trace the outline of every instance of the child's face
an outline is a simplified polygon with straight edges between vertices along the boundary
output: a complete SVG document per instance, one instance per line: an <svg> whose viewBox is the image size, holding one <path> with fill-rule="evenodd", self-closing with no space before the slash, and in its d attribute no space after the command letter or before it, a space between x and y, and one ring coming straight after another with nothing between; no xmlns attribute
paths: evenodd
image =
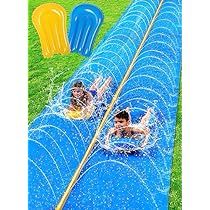
<svg viewBox="0 0 210 210"><path fill-rule="evenodd" d="M122 130L127 129L125 128L129 126L129 120L123 119L124 118L119 118L115 117L114 120L114 127L119 130Z"/></svg>
<svg viewBox="0 0 210 210"><path fill-rule="evenodd" d="M72 93L75 98L80 98L83 94L83 89L81 88L75 87L72 89Z"/></svg>

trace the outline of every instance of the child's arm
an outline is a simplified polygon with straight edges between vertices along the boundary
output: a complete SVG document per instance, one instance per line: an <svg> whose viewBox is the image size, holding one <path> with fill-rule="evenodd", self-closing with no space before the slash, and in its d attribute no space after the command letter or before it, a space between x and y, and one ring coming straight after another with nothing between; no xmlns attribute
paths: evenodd
<svg viewBox="0 0 210 210"><path fill-rule="evenodd" d="M145 135L145 139L142 144L141 146L142 148L146 146L148 142L148 135L150 131L148 127L143 128L145 129L135 128L134 127L133 131L138 133L143 134Z"/></svg>
<svg viewBox="0 0 210 210"><path fill-rule="evenodd" d="M140 124L143 126L147 126L148 123L152 112L154 110L151 108L149 108L146 113L142 118Z"/></svg>
<svg viewBox="0 0 210 210"><path fill-rule="evenodd" d="M68 110L72 110L70 111L74 110L74 107L71 103L68 108Z"/></svg>
<svg viewBox="0 0 210 210"><path fill-rule="evenodd" d="M150 131L149 128L146 127L145 129L137 128L133 127L132 130L136 133L147 135L148 135Z"/></svg>
<svg viewBox="0 0 210 210"><path fill-rule="evenodd" d="M92 95L88 92L87 91L87 96L88 96L87 100L87 104L83 109L84 114L86 115L90 115L91 116L94 110L93 100L91 99L93 99Z"/></svg>
<svg viewBox="0 0 210 210"><path fill-rule="evenodd" d="M108 132L106 136L105 143L105 145L109 145L109 142L112 135L116 130L115 128L111 128Z"/></svg>
<svg viewBox="0 0 210 210"><path fill-rule="evenodd" d="M87 106L92 105L91 103L93 99L92 94L91 95L88 91L87 93L88 97L87 102Z"/></svg>
<svg viewBox="0 0 210 210"><path fill-rule="evenodd" d="M110 139L111 135L110 129L106 136L105 142L105 146L106 144L108 147Z"/></svg>
<svg viewBox="0 0 210 210"><path fill-rule="evenodd" d="M148 142L148 138L147 135L144 141L141 146L142 148L146 146Z"/></svg>

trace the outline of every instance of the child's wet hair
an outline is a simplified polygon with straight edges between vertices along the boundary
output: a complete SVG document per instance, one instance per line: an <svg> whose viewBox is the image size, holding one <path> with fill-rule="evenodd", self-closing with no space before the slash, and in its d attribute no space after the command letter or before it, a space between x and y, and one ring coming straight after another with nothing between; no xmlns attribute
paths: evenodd
<svg viewBox="0 0 210 210"><path fill-rule="evenodd" d="M73 84L73 88L77 87L78 88L84 88L85 87L82 81L78 81Z"/></svg>
<svg viewBox="0 0 210 210"><path fill-rule="evenodd" d="M124 110L117 112L115 115L115 117L121 119L125 119L127 121L131 120L130 119L130 114L125 110Z"/></svg>

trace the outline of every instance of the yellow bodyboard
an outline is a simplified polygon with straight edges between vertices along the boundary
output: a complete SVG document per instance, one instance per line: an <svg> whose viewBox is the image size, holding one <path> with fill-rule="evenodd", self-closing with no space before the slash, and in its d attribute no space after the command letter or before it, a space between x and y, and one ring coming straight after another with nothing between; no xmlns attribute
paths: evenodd
<svg viewBox="0 0 210 210"><path fill-rule="evenodd" d="M89 119L92 115L95 109L95 106L90 106L88 111L86 110L87 111L81 110L68 110L65 112L65 116L72 119L79 119L77 120L84 119Z"/></svg>
<svg viewBox="0 0 210 210"><path fill-rule="evenodd" d="M66 12L64 8L58 4L54 3L46 3L48 4L43 4L36 8L33 12L32 17L32 21L38 33L40 40L42 51L43 56L46 58L52 57L55 54L68 54L70 51L70 49L67 37L66 20L66 16L67 18Z"/></svg>
<svg viewBox="0 0 210 210"><path fill-rule="evenodd" d="M65 114L68 118L75 119L83 119L84 118L83 115L82 111L72 111L68 110Z"/></svg>

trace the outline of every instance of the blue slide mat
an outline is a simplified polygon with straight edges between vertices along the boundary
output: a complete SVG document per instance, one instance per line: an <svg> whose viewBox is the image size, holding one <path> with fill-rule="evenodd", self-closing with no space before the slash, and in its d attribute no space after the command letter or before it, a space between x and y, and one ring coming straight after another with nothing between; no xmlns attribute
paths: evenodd
<svg viewBox="0 0 210 210"><path fill-rule="evenodd" d="M174 140L181 65L181 2L176 0L165 0L143 47L135 62L130 76L126 82L100 134L100 143L96 145L84 167L81 174L68 199L63 209L168 209L171 170ZM54 209L60 200L92 139L107 108L126 72L131 63L147 29L160 3L158 0L134 0L117 23L107 34L92 54L63 86L56 96L50 103L29 126L28 154L29 158L29 209ZM130 107L132 123L136 124L149 107L153 108L151 127L152 134L149 140L150 145L144 150L129 154L123 153L115 153L106 150L101 147L108 129L113 126L113 117L116 110L125 108ZM98 104L97 110L89 120L73 120L65 117L63 110L68 107L70 100L70 90L75 81L82 80L86 87L90 87L91 83L100 75L105 79L112 76L112 82L102 104Z"/></svg>

